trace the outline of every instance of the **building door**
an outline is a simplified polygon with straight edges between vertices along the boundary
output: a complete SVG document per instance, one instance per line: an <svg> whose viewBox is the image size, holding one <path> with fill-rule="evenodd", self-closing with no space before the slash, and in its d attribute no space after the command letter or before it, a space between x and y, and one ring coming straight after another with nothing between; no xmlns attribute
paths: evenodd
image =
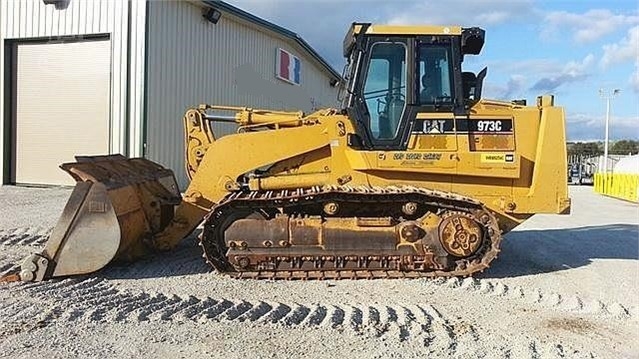
<svg viewBox="0 0 639 359"><path fill-rule="evenodd" d="M74 161L74 155L109 154L111 106L110 96L111 88L111 56L110 43L108 39L67 42L50 42L44 43L28 42L16 44L14 50L14 107L13 126L14 130L12 178L15 184L73 185L74 180L58 167L61 163Z"/></svg>

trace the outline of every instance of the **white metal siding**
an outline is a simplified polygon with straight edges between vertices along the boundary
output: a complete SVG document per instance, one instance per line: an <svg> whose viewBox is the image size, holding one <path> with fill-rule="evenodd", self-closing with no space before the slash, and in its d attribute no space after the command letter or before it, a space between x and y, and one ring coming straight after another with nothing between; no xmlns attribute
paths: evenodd
<svg viewBox="0 0 639 359"><path fill-rule="evenodd" d="M140 131L143 105L144 33L146 0L71 0L67 9L57 11L53 5L46 5L40 0L1 0L0 5L0 59L0 68L4 69L4 45L8 39L14 40L39 38L55 40L59 37L72 37L81 38L88 35L109 34L113 60L111 64L111 86L110 90L111 104L111 133L109 153L126 153L128 144L130 155L140 155L141 142L142 136ZM0 166L0 174L5 170L3 166L8 162L9 154L3 153L4 126L0 126L0 152L3 160ZM4 103L5 98L4 71L0 71L0 108L11 105ZM130 104L127 106L127 87L131 94ZM129 6L131 10L131 32L129 35ZM127 74L130 61L131 73ZM127 120L127 108L131 118Z"/></svg>
<svg viewBox="0 0 639 359"><path fill-rule="evenodd" d="M147 92L147 157L173 169L182 188L187 183L184 168L184 142L182 124L182 117L186 109L203 103L273 109L303 110L308 111L318 107L335 107L336 89L329 85L329 75L295 43L254 24L246 23L225 13L216 25L202 19L203 8L193 3L170 1L158 1L148 3ZM275 53L278 46L302 59L301 86L291 85L275 78ZM233 132L235 126L219 124L213 127L217 136Z"/></svg>
<svg viewBox="0 0 639 359"><path fill-rule="evenodd" d="M15 182L23 184L39 184L72 185L76 182L67 174L58 168L60 163L74 161L74 155L84 155L103 154L109 150L110 86L110 40L66 43L30 43L18 45L16 57L16 84L15 163Z"/></svg>
<svg viewBox="0 0 639 359"><path fill-rule="evenodd" d="M129 151L128 155L131 157L139 157L143 156L143 142L144 138L143 129L144 90L145 60L146 22L146 12L147 0L131 0L131 27L129 30L130 35L129 54L130 65L129 88L129 98L130 102L129 109Z"/></svg>

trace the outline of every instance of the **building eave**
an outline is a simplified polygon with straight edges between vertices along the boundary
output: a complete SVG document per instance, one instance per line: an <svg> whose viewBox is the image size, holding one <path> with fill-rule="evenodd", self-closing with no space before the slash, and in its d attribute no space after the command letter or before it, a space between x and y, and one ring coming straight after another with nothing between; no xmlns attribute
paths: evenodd
<svg viewBox="0 0 639 359"><path fill-rule="evenodd" d="M296 43L313 58L336 80L341 80L341 75L320 55L298 34L280 26L252 14L229 4L223 1L217 0L203 0L202 2L208 6L221 11L229 13L244 20L265 28L282 36L291 40Z"/></svg>

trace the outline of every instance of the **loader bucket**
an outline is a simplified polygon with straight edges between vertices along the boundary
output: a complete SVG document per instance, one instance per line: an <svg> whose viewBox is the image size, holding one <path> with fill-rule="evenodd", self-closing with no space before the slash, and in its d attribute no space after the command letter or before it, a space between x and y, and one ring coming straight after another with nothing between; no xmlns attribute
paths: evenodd
<svg viewBox="0 0 639 359"><path fill-rule="evenodd" d="M148 241L170 223L173 216L174 207L181 202L181 196L172 171L143 158L128 159L120 155L76 157L77 162L64 164L59 166L76 179L77 183L43 251L25 258L21 268L20 279L24 281L37 281L50 278L89 273L99 270L112 261L130 261L146 254L151 250Z"/></svg>

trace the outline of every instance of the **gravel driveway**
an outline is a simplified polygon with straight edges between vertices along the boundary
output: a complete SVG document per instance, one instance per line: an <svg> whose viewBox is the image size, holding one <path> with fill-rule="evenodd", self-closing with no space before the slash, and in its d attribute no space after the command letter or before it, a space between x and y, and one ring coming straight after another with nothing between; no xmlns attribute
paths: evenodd
<svg viewBox="0 0 639 359"><path fill-rule="evenodd" d="M571 187L573 213L569 216L538 215L506 236L502 253L491 268L477 278L439 280L283 281L234 280L209 271L193 238L186 240L177 250L125 266L112 266L93 275L33 284L6 284L0 286L0 357L22 358L45 357L155 357L284 358L333 358L343 354L351 358L474 357L539 358L639 357L639 206L594 194L591 187ZM25 188L0 186L0 273L8 271L24 256L42 247L71 190L66 188Z"/></svg>

